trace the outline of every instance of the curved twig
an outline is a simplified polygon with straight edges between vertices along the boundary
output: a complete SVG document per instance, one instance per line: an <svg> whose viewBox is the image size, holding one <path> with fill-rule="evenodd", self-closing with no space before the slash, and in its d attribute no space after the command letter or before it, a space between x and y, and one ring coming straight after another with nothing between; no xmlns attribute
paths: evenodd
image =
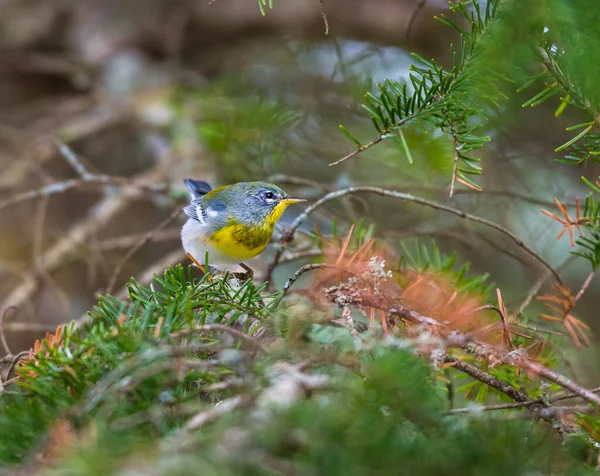
<svg viewBox="0 0 600 476"><path fill-rule="evenodd" d="M7 355L7 357L12 356L12 353L6 339L5 333L4 322L7 315L12 311L13 311L19 308L16 306L8 306L0 315L0 339L3 346Z"/></svg>
<svg viewBox="0 0 600 476"><path fill-rule="evenodd" d="M176 219L181 213L182 209L178 206L170 215L151 231L147 232L141 240L132 247L117 265L111 277L106 289L106 294L110 294L113 290L117 280L127 261L141 248L154 238L155 233L163 229Z"/></svg>
<svg viewBox="0 0 600 476"><path fill-rule="evenodd" d="M330 201L338 199L349 194L362 193L373 193L378 195L390 197L416 203L453 214L461 218L485 225L498 231L508 237L520 247L542 264L555 278L558 283L564 286L566 285L556 270L543 258L534 250L523 242L518 236L500 225L494 222L436 202L425 199L401 192L393 191L377 187L361 186L363 187L351 187L341 190L333 192L327 194L305 209L305 211L297 217L282 237L282 241L284 245L292 239L295 232L305 220L321 206ZM280 259L284 246L282 246L276 253L267 273L268 277Z"/></svg>
<svg viewBox="0 0 600 476"><path fill-rule="evenodd" d="M170 334L170 337L175 339L187 336L188 335L200 332L207 332L220 331L229 333L233 337L248 344L256 350L265 353L265 351L256 339L245 333L229 326L218 324L204 324L206 325L201 325Z"/></svg>
<svg viewBox="0 0 600 476"><path fill-rule="evenodd" d="M340 159L329 164L329 166L335 166L351 158L369 148L373 146L382 141L384 137L383 134L380 134L371 141L363 146L361 146L352 152L348 154Z"/></svg>
<svg viewBox="0 0 600 476"><path fill-rule="evenodd" d="M285 294L291 287L300 277L303 274L309 271L316 269L324 269L322 268L331 269L341 269L345 271L349 272L346 267L334 264L322 263L311 263L302 266L289 278L283 287L283 293Z"/></svg>

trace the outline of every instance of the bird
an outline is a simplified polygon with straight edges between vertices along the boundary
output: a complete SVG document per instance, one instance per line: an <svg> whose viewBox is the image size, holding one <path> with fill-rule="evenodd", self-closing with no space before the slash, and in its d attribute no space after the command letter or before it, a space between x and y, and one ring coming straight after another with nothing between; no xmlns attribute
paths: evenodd
<svg viewBox="0 0 600 476"><path fill-rule="evenodd" d="M181 239L184 250L196 266L205 262L207 252L210 267L222 271L234 271L240 267L249 272L251 271L243 262L254 258L264 251L270 241L275 225L289 205L307 200L289 196L280 188L273 184L261 181L249 182L240 182L212 189L207 182L187 178L184 182L190 194L190 204L182 208L188 218L181 231Z"/></svg>

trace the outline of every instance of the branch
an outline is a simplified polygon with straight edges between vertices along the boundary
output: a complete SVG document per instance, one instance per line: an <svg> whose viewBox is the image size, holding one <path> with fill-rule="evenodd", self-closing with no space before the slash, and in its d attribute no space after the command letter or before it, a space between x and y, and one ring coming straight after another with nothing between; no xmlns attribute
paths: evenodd
<svg viewBox="0 0 600 476"><path fill-rule="evenodd" d="M380 297L374 299L370 296L359 295L351 294L346 294L346 304L352 304L358 306L367 306L381 309L392 317L398 317L424 325L431 325L436 327L435 333L440 341L437 348L439 357L432 354L432 359L438 359L442 362L451 363L458 369L505 394L517 402L527 402L531 401L527 395L474 365L465 362L448 354L446 350L455 347L475 356L480 359L485 359L495 365L500 364L505 364L526 370L572 391L574 395L578 396L595 405L600 406L600 398L592 390L588 390L564 376L528 359L523 353L523 349L509 351L477 341L472 336L476 333L465 334L455 329L442 335L445 326L435 319L420 314L393 300ZM577 430L570 425L560 421L559 431L573 433ZM337 293L329 289L326 294L338 294L342 288L338 286ZM556 422L554 417L547 416L550 422ZM600 449L600 444L594 442L596 450ZM432 348L427 348L426 352L431 352Z"/></svg>
<svg viewBox="0 0 600 476"><path fill-rule="evenodd" d="M518 406L526 406L534 411L535 415L549 423L560 435L567 434L573 434L581 432L576 427L566 422L561 419L561 407L555 408L548 408L542 403L534 400L530 400L526 395L488 373L471 364L469 364L446 354L444 357L444 361L455 364L453 366L474 378L500 391L518 402L513 404L499 405L495 406L496 408L488 407L483 410L518 408ZM584 438L593 446L596 451L600 451L600 444L590 437L584 435ZM450 410L451 413L465 413L466 409Z"/></svg>
<svg viewBox="0 0 600 476"><path fill-rule="evenodd" d="M285 294L291 287L300 277L303 274L309 271L316 269L338 269L343 271L347 273L351 273L346 267L333 264L323 263L313 263L304 265L297 270L288 280L283 287L283 293Z"/></svg>
<svg viewBox="0 0 600 476"><path fill-rule="evenodd" d="M461 360L457 358L446 354L443 359L443 362L448 363L452 363L455 368L464 372L476 379L505 394L517 402L523 403L527 402L533 404L526 394L520 392L510 385L504 382L476 366Z"/></svg>
<svg viewBox="0 0 600 476"><path fill-rule="evenodd" d="M454 162L450 188L449 198L453 198L454 194L455 184L457 177L459 160L460 160L459 146L453 126L451 128L451 132L454 148Z"/></svg>
<svg viewBox="0 0 600 476"><path fill-rule="evenodd" d="M461 218L485 225L498 231L508 237L516 244L532 256L552 273L558 283L565 286L564 282L555 269L534 250L528 246L516 235L500 225L496 223L462 211L436 202L421 198L405 193L388 190L382 188L364 186L366 187L352 187L327 194L305 209L305 211L297 217L286 232L282 235L282 247L276 252L275 256L268 269L267 276L271 275L272 271L280 259L284 247L286 243L291 241L295 232L304 221L321 206L330 201L338 199L349 194L362 193L373 193L378 195L390 197L416 203L453 214Z"/></svg>
<svg viewBox="0 0 600 476"><path fill-rule="evenodd" d="M116 267L106 289L106 294L110 294L115 286L116 281L125 265L134 254L146 244L153 239L156 233L166 227L178 217L181 213L182 209L178 206L171 214L171 215L164 220L152 230L145 234L143 238L129 250Z"/></svg>
<svg viewBox="0 0 600 476"><path fill-rule="evenodd" d="M192 431L197 430L207 424L212 422L221 416L229 413L237 409L250 405L253 399L246 395L238 395L222 401L208 409L197 414L188 421L183 428L186 431Z"/></svg>
<svg viewBox="0 0 600 476"><path fill-rule="evenodd" d="M243 332L229 326L218 324L207 324L205 325L201 325L170 334L169 338L178 339L196 333L220 331L229 333L233 337L248 344L256 350L265 353L265 351L256 339Z"/></svg>
<svg viewBox="0 0 600 476"><path fill-rule="evenodd" d="M552 274L550 271L546 271L534 284L523 302L519 308L516 314L517 320L522 316L524 311L538 293L543 285ZM571 254L556 270L560 270L564 267L571 261L575 258Z"/></svg>
<svg viewBox="0 0 600 476"><path fill-rule="evenodd" d="M65 258L71 254L88 240L89 236L95 233L134 200L141 198L143 194L143 189L135 185L137 183L152 182L163 177L167 171L167 163L159 163L150 170L138 176L138 180L121 187L118 195L108 195L90 209L87 217L83 220L74 224L67 232L65 236L57 242L45 252L42 258L43 271L49 272L59 267ZM38 284L37 273L30 273L4 300L0 308L5 308L12 305L20 306L30 298L36 291Z"/></svg>
<svg viewBox="0 0 600 476"><path fill-rule="evenodd" d="M321 14L325 27L325 34L328 35L329 31L329 25L325 10L324 1L325 0L319 0L320 2L320 8Z"/></svg>
<svg viewBox="0 0 600 476"><path fill-rule="evenodd" d="M409 40L414 22L418 14L423 8L427 2L427 0L417 0L415 6L411 12L409 17L408 17L405 36L406 40Z"/></svg>
<svg viewBox="0 0 600 476"><path fill-rule="evenodd" d="M329 164L330 167L338 165L343 162L351 158L365 150L375 145L383 140L384 136L380 134L371 141L363 146L358 147L356 150L350 153L338 160Z"/></svg>
<svg viewBox="0 0 600 476"><path fill-rule="evenodd" d="M595 274L595 271L592 271L587 277L579 291L575 297L574 300L575 303L581 298L588 288Z"/></svg>
<svg viewBox="0 0 600 476"><path fill-rule="evenodd" d="M534 362L522 359L523 361L519 364L525 369L535 373L563 387L572 391L576 395L596 405L600 406L600 397L591 391L583 387L566 377L548 368Z"/></svg>
<svg viewBox="0 0 600 476"><path fill-rule="evenodd" d="M138 188L146 192L159 193L168 193L170 187L166 184L158 184L146 183L121 177L94 174L87 171L83 165L69 147L62 143L58 143L59 148L62 155L65 159L75 170L79 174L80 178L76 179L70 179L60 182L49 184L40 188L20 193L0 202L0 211L25 202L57 194L65 193L71 190L87 185L95 185L105 187L110 186Z"/></svg>
<svg viewBox="0 0 600 476"><path fill-rule="evenodd" d="M8 357L12 356L12 353L6 339L4 324L5 319L7 315L12 311L16 310L18 308L15 306L8 306L0 315L0 336L1 342L5 350L7 358Z"/></svg>
<svg viewBox="0 0 600 476"><path fill-rule="evenodd" d="M66 144L56 141L56 145L57 145L61 154L67 162L75 171L84 181L87 177L94 175L90 173L76 155Z"/></svg>

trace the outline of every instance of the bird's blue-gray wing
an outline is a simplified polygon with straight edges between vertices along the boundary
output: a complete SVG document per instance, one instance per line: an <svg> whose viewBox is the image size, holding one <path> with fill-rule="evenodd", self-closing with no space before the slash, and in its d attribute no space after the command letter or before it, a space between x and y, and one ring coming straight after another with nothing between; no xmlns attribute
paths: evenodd
<svg viewBox="0 0 600 476"><path fill-rule="evenodd" d="M206 224L206 211L203 206L201 198L196 200L192 200L192 202L188 205L183 208L184 213L191 218L197 221L201 224Z"/></svg>

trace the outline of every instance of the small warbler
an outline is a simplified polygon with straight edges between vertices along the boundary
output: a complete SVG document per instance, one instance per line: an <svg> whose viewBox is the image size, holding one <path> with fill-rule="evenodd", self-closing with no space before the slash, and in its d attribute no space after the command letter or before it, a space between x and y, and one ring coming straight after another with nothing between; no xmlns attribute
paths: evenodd
<svg viewBox="0 0 600 476"><path fill-rule="evenodd" d="M208 251L209 264L217 269L233 271L237 266L247 267L241 263L258 255L265 249L271 238L275 224L281 217L285 209L291 204L305 201L304 199L290 197L277 186L264 182L242 182L217 188L212 190L208 183L189 179L184 180L191 196L190 204L182 209L189 218L181 230L181 237L184 250L198 262L203 264Z"/></svg>

